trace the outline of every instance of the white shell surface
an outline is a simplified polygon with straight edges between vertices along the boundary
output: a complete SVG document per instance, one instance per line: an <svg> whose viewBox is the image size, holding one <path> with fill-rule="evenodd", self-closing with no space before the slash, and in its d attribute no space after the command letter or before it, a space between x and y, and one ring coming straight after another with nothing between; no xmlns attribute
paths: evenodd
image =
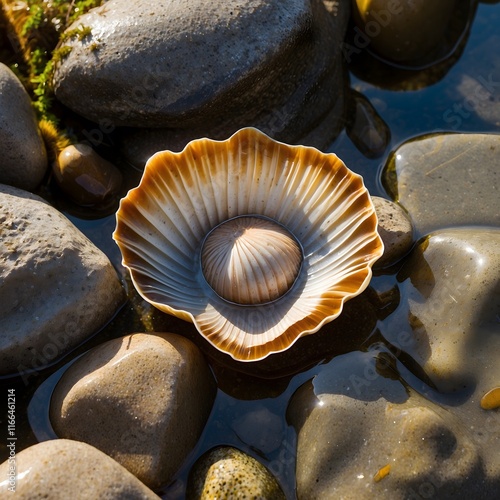
<svg viewBox="0 0 500 500"><path fill-rule="evenodd" d="M114 238L120 247L124 265L129 268L135 287L144 298L161 310L193 322L201 334L217 348L242 361L254 361L288 348L301 336L313 333L341 313L344 301L361 293L370 281L372 264L383 254L383 244L377 232L377 219L372 202L360 176L350 171L336 155L323 153L311 147L291 146L275 141L252 127L239 131L226 141L194 140L180 153L165 151L157 153L148 161L141 183L121 201ZM255 306L233 304L220 297L206 281L201 268L200 252L205 238L213 228L227 220L242 215L260 215L273 220L287 229L302 246L303 261L296 281L288 292L275 301Z"/></svg>

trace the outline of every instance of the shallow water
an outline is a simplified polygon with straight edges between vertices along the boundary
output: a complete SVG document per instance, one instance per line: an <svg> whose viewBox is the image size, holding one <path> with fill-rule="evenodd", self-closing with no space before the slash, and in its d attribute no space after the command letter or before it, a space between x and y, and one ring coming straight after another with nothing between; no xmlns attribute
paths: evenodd
<svg viewBox="0 0 500 500"><path fill-rule="evenodd" d="M331 357L352 351L366 351L382 342L380 328L390 314L397 314L397 304L405 298L399 296L396 275L400 266L374 276L371 287L379 292L387 292L387 300L375 313L376 319L357 339L335 339L337 346L324 355L320 351L311 363L293 370L292 374L276 378L256 378L213 363L219 387L212 414L200 440L173 483L160 492L164 498L183 498L185 483L190 466L203 452L218 444L233 445L258 458L277 476L288 498L294 498L295 432L286 420L287 403L296 389L320 371ZM468 104L467 100L458 98L454 90L473 63L475 74L497 89L500 84L500 74L489 61L499 50L494 42L500 21L500 4L479 4L462 54L439 81L418 90L386 90L351 74L351 86L369 99L391 130L391 142L384 155L377 159L367 159L358 151L344 131L327 150L334 152L353 170L363 175L367 187L372 195L387 197L381 178L382 169L391 151L408 139L434 132L500 132L500 110L496 124L485 121ZM51 367L19 377L6 377L0 380L0 394L7 396L8 389L16 389L16 417L17 451L54 436L48 420L48 409L53 388L69 363L82 353L106 340L134 332L161 328L173 332L193 331L189 325L152 310L134 295L134 300L124 305L110 324L82 346ZM115 225L114 215L97 218L92 213L84 217L65 211L66 215L100 248L105 252L116 267L120 268L121 255L110 237ZM443 405L457 405L468 395L444 396L434 391L400 359L396 367L402 377L415 391ZM0 442L0 463L7 458L6 441ZM6 428L6 402L2 409L0 427ZM139 179L139 172L131 172L130 186ZM313 342L310 338L298 342ZM479 50L482 57L474 57Z"/></svg>

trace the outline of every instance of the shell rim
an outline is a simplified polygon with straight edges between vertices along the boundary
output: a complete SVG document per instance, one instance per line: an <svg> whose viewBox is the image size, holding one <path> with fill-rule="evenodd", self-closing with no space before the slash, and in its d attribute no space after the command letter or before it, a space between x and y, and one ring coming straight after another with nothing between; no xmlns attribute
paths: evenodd
<svg viewBox="0 0 500 500"><path fill-rule="evenodd" d="M281 353L291 348L300 338L315 333L325 325L340 316L343 311L345 302L359 295L365 291L369 284L373 275L372 267L376 261L382 257L384 252L384 244L378 230L378 216L369 192L365 185L363 176L353 171L333 152L326 153L313 146L300 145L292 145L272 138L265 133L254 127L245 127L238 130L226 139L218 140L206 137L202 137L189 141L181 151L175 152L168 150L157 151L146 162L139 184L129 190L125 196L120 200L118 209L115 214L116 220L116 226L112 238L118 246L122 255L121 263L124 268L128 269L131 280L136 290L143 299L161 311L175 316L193 324L202 338L218 351L227 354L235 361L246 363L260 361L274 354ZM194 145L207 141L221 145L228 143L235 138L244 134L264 137L266 141L273 143L292 151L303 149L311 150L322 156L334 158L341 162L351 175L359 181L367 196L371 211L370 215L375 222L373 234L378 241L378 252L374 252L369 259L365 260L366 276L356 291L347 293L340 298L337 311L326 316L312 328L304 329L284 348L267 350L263 356L249 358L239 358L232 352L221 348L201 330L193 313L183 309L178 309L167 304L153 300L144 293L135 276L135 270L124 261L118 229L119 222L118 215L122 210L123 204L128 202L128 194L141 189L145 181L145 173L148 165L156 158L167 152L176 158L180 157ZM279 302L288 292L268 303L256 305L247 305L235 303L230 304L240 308L255 307ZM268 217L272 221L283 226L299 243L303 252L303 245L288 227L278 220ZM301 271L303 265L304 259L301 260ZM220 298L228 304L227 299ZM266 217L261 214L256 214L260 217ZM240 215L254 215L249 213Z"/></svg>

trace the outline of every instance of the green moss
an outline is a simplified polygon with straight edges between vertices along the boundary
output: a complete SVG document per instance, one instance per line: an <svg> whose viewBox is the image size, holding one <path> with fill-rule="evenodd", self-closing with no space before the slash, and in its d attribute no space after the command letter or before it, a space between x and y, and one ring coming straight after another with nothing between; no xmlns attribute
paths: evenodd
<svg viewBox="0 0 500 500"><path fill-rule="evenodd" d="M91 27L81 25L76 28L66 31L62 34L60 38L60 42L64 42L72 38L76 38L80 41L82 41L86 38L92 35Z"/></svg>
<svg viewBox="0 0 500 500"><path fill-rule="evenodd" d="M52 108L54 98L52 88L52 81L55 65L71 52L71 47L67 46L62 46L54 51L52 55L52 59L45 64L42 72L31 77L31 82L34 86L33 91L35 98L33 102L33 105L38 115L40 120L45 120L57 124L58 120L51 110Z"/></svg>
<svg viewBox="0 0 500 500"><path fill-rule="evenodd" d="M33 96L33 103L40 120L48 120L57 124L58 121L53 111L53 98L52 80L55 68L72 49L63 42L75 38L81 42L92 36L91 27L82 25L68 31L67 27L76 21L81 15L102 4L104 0L77 0L70 2L66 0L26 0L24 8L13 9L8 2L0 1L7 15L12 31L16 33L28 74L20 80L29 82L30 90ZM91 51L97 50L98 46L95 41L88 46Z"/></svg>

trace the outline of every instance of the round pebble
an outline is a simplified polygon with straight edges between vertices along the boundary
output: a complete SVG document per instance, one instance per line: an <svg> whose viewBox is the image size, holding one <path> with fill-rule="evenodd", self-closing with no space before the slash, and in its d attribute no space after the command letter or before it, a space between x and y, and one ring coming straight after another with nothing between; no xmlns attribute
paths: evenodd
<svg viewBox="0 0 500 500"><path fill-rule="evenodd" d="M485 394L482 398L480 402L481 408L488 410L500 408L500 387L495 387L497 388L492 389Z"/></svg>
<svg viewBox="0 0 500 500"><path fill-rule="evenodd" d="M202 500L216 499L221 500L240 498L285 500L285 495L274 477L260 462L239 450L231 447L218 447L207 452L197 461L190 473L187 490L187 498L194 498Z"/></svg>
<svg viewBox="0 0 500 500"><path fill-rule="evenodd" d="M378 230L384 244L384 251L383 255L376 263L374 268L382 268L393 264L402 258L411 248L413 244L413 231L412 224L405 212L399 205L384 198L373 196L372 199L378 218Z"/></svg>
<svg viewBox="0 0 500 500"><path fill-rule="evenodd" d="M53 171L57 182L61 189L75 202L80 205L87 206L99 205L108 201L118 194L122 181L122 175L116 167L96 153L90 146L83 144L77 144L68 146L62 150L53 166Z"/></svg>

